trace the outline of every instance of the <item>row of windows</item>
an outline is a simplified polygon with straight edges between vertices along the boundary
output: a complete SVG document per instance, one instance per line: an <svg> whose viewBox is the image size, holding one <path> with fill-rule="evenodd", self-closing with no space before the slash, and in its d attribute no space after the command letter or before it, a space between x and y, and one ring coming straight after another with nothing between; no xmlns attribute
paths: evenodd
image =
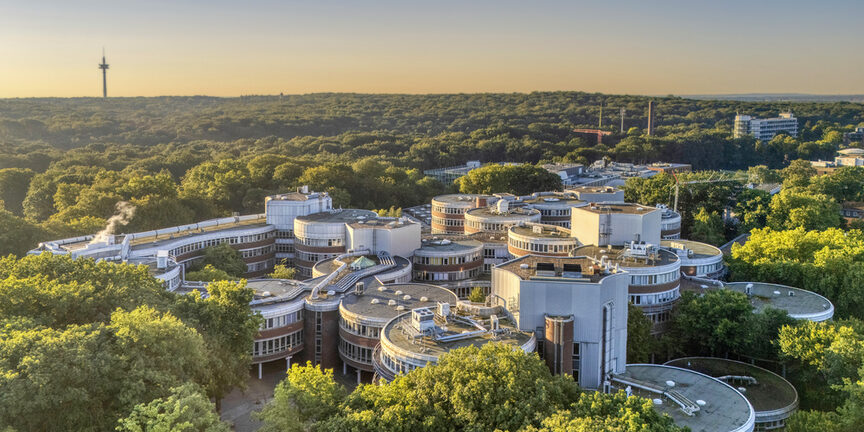
<svg viewBox="0 0 864 432"><path fill-rule="evenodd" d="M443 226L458 227L462 227L464 224L464 219L459 219L441 218L433 216L432 219L432 223Z"/></svg>
<svg viewBox="0 0 864 432"><path fill-rule="evenodd" d="M372 364L372 349L358 346L344 340L340 339L339 346L340 353L344 356L350 359L361 363L368 364Z"/></svg>
<svg viewBox="0 0 864 432"><path fill-rule="evenodd" d="M571 211L569 207L565 209L538 209L542 216L571 216Z"/></svg>
<svg viewBox="0 0 864 432"><path fill-rule="evenodd" d="M274 252L274 245L269 245L263 247L252 249L240 251L242 258L251 258L255 257L269 254Z"/></svg>
<svg viewBox="0 0 864 432"><path fill-rule="evenodd" d="M473 278L481 275L482 267L478 267L470 270L454 272L438 272L416 271L414 273L414 279L422 281L455 281Z"/></svg>
<svg viewBox="0 0 864 432"><path fill-rule="evenodd" d="M303 278L308 278L312 276L312 272L311 268L301 267L303 266L297 266L296 269L296 273L298 277Z"/></svg>
<svg viewBox="0 0 864 432"><path fill-rule="evenodd" d="M466 222L466 226L472 228L476 230L485 231L490 232L488 231L501 232L506 231L508 228L516 224L516 222L506 223L488 223L470 220Z"/></svg>
<svg viewBox="0 0 864 432"><path fill-rule="evenodd" d="M570 220L565 220L567 221L543 221L544 224L557 226L567 228L569 229L570 225Z"/></svg>
<svg viewBox="0 0 864 432"><path fill-rule="evenodd" d="M298 250L296 256L298 260L306 261L310 262L315 263L322 260L331 258L336 256L339 254L325 253L312 253Z"/></svg>
<svg viewBox="0 0 864 432"><path fill-rule="evenodd" d="M380 338L380 334L381 328L373 326L362 325L358 323L345 320L340 316L339 323L341 328L350 333L369 338L373 338L375 339Z"/></svg>
<svg viewBox="0 0 864 432"><path fill-rule="evenodd" d="M445 207L437 205L432 205L432 211L445 214L463 214L469 209L462 207Z"/></svg>
<svg viewBox="0 0 864 432"><path fill-rule="evenodd" d="M275 244L275 251L281 253L294 253L295 249L293 244L286 244L279 243Z"/></svg>
<svg viewBox="0 0 864 432"><path fill-rule="evenodd" d="M678 299L680 295L678 288L666 292L653 294L646 294L630 295L630 302L635 305L650 305L667 303Z"/></svg>
<svg viewBox="0 0 864 432"><path fill-rule="evenodd" d="M173 256L178 256L209 247L215 246L223 243L227 243L232 245L237 244L251 243L260 241L274 237L274 232L269 232L263 234L216 239L212 239L195 242L172 249L169 253Z"/></svg>
<svg viewBox="0 0 864 432"><path fill-rule="evenodd" d="M668 322L671 318L671 311L664 311L662 312L647 314L645 315L655 324Z"/></svg>
<svg viewBox="0 0 864 432"><path fill-rule="evenodd" d="M680 280L680 272L677 268L676 270L662 274L642 275L631 275L630 285L650 285L663 284Z"/></svg>
<svg viewBox="0 0 864 432"><path fill-rule="evenodd" d="M381 356L384 362L388 368L397 373L401 373L405 374L412 371L412 370L416 369L416 366L393 358L385 352L382 352Z"/></svg>
<svg viewBox="0 0 864 432"><path fill-rule="evenodd" d="M560 253L568 253L577 246L574 244L557 244L533 243L513 238L509 238L509 244L514 247L520 249L533 252Z"/></svg>
<svg viewBox="0 0 864 432"><path fill-rule="evenodd" d="M451 257L436 257L414 256L412 261L416 264L429 265L438 265L461 264L473 262L478 260L481 258L480 251L471 254Z"/></svg>
<svg viewBox="0 0 864 432"><path fill-rule="evenodd" d="M681 223L682 222L679 221L672 223L667 223L661 224L661 230L666 231L676 229L680 229L681 227Z"/></svg>
<svg viewBox="0 0 864 432"><path fill-rule="evenodd" d="M270 318L265 319L262 325L261 330L265 330L275 328L284 327L291 324L298 322L302 319L301 311L296 311L290 313Z"/></svg>
<svg viewBox="0 0 864 432"><path fill-rule="evenodd" d="M247 263L247 272L251 273L266 270L274 267L275 263L275 259L268 259L268 260L252 263Z"/></svg>
<svg viewBox="0 0 864 432"><path fill-rule="evenodd" d="M270 339L255 341L252 356L264 356L289 351L303 344L303 332L301 330L294 333Z"/></svg>
<svg viewBox="0 0 864 432"><path fill-rule="evenodd" d="M715 272L720 271L723 267L722 261L716 263L705 265L701 265L697 266L697 274L711 274Z"/></svg>
<svg viewBox="0 0 864 432"><path fill-rule="evenodd" d="M295 238L293 230L278 230L276 233L276 238L283 239L291 239Z"/></svg>
<svg viewBox="0 0 864 432"><path fill-rule="evenodd" d="M463 287L457 287L453 289L454 293L456 294L459 299L467 299L470 295L470 293L476 288L471 286L465 286ZM487 286L483 286L485 287L480 287L484 295L486 296L490 295L491 291L491 287Z"/></svg>
<svg viewBox="0 0 864 432"><path fill-rule="evenodd" d="M302 238L298 237L296 240L297 243L304 245L318 247L323 247L344 246L344 239L340 238L319 239L313 238Z"/></svg>

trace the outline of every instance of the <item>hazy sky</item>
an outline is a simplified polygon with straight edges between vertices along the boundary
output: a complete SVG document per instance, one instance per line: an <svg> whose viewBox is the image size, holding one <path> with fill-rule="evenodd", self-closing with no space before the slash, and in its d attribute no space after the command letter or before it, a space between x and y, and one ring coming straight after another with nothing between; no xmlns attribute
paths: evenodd
<svg viewBox="0 0 864 432"><path fill-rule="evenodd" d="M323 92L383 92L416 93L558 90L643 94L740 93L755 92L864 93L864 24L864 0L746 0L470 1L333 1L113 0L0 0L0 97L101 96L101 74L97 67L103 45L107 52L109 96L269 94Z"/></svg>

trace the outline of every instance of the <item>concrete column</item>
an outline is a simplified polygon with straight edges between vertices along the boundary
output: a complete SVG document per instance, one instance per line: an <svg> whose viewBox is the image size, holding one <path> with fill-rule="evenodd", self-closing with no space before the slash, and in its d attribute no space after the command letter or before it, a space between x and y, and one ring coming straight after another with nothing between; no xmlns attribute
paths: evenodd
<svg viewBox="0 0 864 432"><path fill-rule="evenodd" d="M289 370L290 370L291 364L291 362L292 356L287 356L285 360L286 360L286 371Z"/></svg>
<svg viewBox="0 0 864 432"><path fill-rule="evenodd" d="M361 384L361 377L362 371L360 369L356 369L357 377L357 383L358 385Z"/></svg>
<svg viewBox="0 0 864 432"><path fill-rule="evenodd" d="M263 363L259 363L258 366L258 378L259 380L262 379L262 367Z"/></svg>
<svg viewBox="0 0 864 432"><path fill-rule="evenodd" d="M345 362L343 362L343 376L347 374L347 366Z"/></svg>

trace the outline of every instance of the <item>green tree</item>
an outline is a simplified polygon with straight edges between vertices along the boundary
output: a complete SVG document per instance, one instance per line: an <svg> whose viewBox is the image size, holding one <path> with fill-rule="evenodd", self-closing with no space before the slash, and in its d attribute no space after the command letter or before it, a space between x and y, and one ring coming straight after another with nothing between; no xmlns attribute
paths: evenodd
<svg viewBox="0 0 864 432"><path fill-rule="evenodd" d="M682 297L672 321L670 332L679 342L684 352L690 355L725 355L731 352L741 352L740 348L745 347L750 330L746 325L753 309L746 295L730 290L712 290L700 297L687 292Z"/></svg>
<svg viewBox="0 0 864 432"><path fill-rule="evenodd" d="M850 201L864 201L864 167L855 166L855 167L848 166L846 167L841 167L829 174L813 178L809 188L813 193L826 195L832 197L839 203Z"/></svg>
<svg viewBox="0 0 864 432"><path fill-rule="evenodd" d="M215 268L212 264L207 264L199 270L188 271L185 276L186 280L205 282L224 281L235 280L235 277L234 277L223 270Z"/></svg>
<svg viewBox="0 0 864 432"><path fill-rule="evenodd" d="M261 317L248 306L255 296L253 290L247 287L245 281L237 282L220 281L207 284L208 297L204 298L196 291L178 298L174 310L188 325L198 330L203 337L207 353L206 368L210 373L204 385L208 395L215 399L217 408L221 410L221 399L234 388L244 388L252 358L250 351L261 324Z"/></svg>
<svg viewBox="0 0 864 432"><path fill-rule="evenodd" d="M0 256L10 254L19 255L23 255L37 246L39 242L45 239L46 233L40 226L33 224L22 218L15 215L2 207L2 202L0 202L0 235Z"/></svg>
<svg viewBox="0 0 864 432"><path fill-rule="evenodd" d="M637 397L628 397L623 391L612 394L605 394L598 392L587 392L579 395L578 400L567 410L559 411L543 419L540 427L529 426L522 431L527 432L592 432L596 431L613 432L672 432L690 430L676 426L671 418L655 411L651 401Z"/></svg>
<svg viewBox="0 0 864 432"><path fill-rule="evenodd" d="M628 304L627 345L627 361L630 363L647 363L651 361L651 355L655 350L657 345L657 341L651 334L653 324L649 318L643 313L641 309L631 304Z"/></svg>
<svg viewBox="0 0 864 432"><path fill-rule="evenodd" d="M800 227L809 230L823 230L834 227L840 227L843 221L840 211L840 206L834 199L829 196L791 189L784 189L772 198L767 219L768 225L776 230L793 229Z"/></svg>
<svg viewBox="0 0 864 432"><path fill-rule="evenodd" d="M247 266L243 259L241 254L227 243L221 243L217 245L205 248L204 255L201 265L205 267L209 265L225 272L233 277L242 277L247 271Z"/></svg>
<svg viewBox="0 0 864 432"><path fill-rule="evenodd" d="M474 287L470 293L469 297L469 301L477 303L482 303L486 301L486 296L483 291L482 287Z"/></svg>
<svg viewBox="0 0 864 432"><path fill-rule="evenodd" d="M182 179L180 197L192 200L207 200L223 211L239 211L243 209L243 199L252 182L247 166L239 161L231 159L224 159L217 162L206 162L189 170Z"/></svg>
<svg viewBox="0 0 864 432"><path fill-rule="evenodd" d="M228 432L232 429L227 424L221 421L209 399L203 395L200 389L191 384L187 384L179 387L172 388L169 396L152 400L151 402L136 405L128 416L119 420L116 430L120 432Z"/></svg>
<svg viewBox="0 0 864 432"><path fill-rule="evenodd" d="M710 213L704 208L700 208L693 218L693 224L690 230L689 239L715 245L720 245L725 242L724 232L725 228L721 217L716 213Z"/></svg>
<svg viewBox="0 0 864 432"><path fill-rule="evenodd" d="M784 188L807 187L810 183L812 178L816 176L816 170L808 160L798 159L793 161L785 168L781 172Z"/></svg>
<svg viewBox="0 0 864 432"><path fill-rule="evenodd" d="M748 182L754 184L765 184L782 183L782 177L780 173L767 167L766 165L756 165L748 168L747 172L748 178Z"/></svg>
<svg viewBox="0 0 864 432"><path fill-rule="evenodd" d="M524 195L539 191L549 191L560 190L562 186L560 177L540 167L526 164L516 166L512 165L505 166L493 164L471 170L468 174L457 179L456 183L461 193L478 193L482 194L503 193L510 193L518 195Z"/></svg>
<svg viewBox="0 0 864 432"><path fill-rule="evenodd" d="M276 264L272 273L268 275L269 278L278 279L294 279L296 275L296 269L292 267L288 267L283 264Z"/></svg>
<svg viewBox="0 0 864 432"><path fill-rule="evenodd" d="M757 189L745 189L737 195L734 211L738 218L740 223L739 231L742 233L747 233L754 229L766 227L771 199L770 193Z"/></svg>
<svg viewBox="0 0 864 432"><path fill-rule="evenodd" d="M26 197L27 191L31 180L35 174L32 170L25 168L8 168L4 169L0 169L0 201L5 202L5 208L17 216L23 216L23 202Z"/></svg>
<svg viewBox="0 0 864 432"><path fill-rule="evenodd" d="M345 388L333 380L333 369L322 370L320 365L313 366L310 361L304 366L294 363L289 370L285 379L278 384L275 390L273 400L256 416L264 422L261 432L300 432L313 430L318 423L324 421L337 414L347 394Z"/></svg>

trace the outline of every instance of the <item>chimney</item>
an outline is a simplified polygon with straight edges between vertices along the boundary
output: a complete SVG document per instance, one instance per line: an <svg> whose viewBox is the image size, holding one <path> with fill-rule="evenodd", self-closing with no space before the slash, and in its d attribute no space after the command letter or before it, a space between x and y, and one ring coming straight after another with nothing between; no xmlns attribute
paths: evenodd
<svg viewBox="0 0 864 432"><path fill-rule="evenodd" d="M365 283L363 282L357 282L355 285L355 294L359 296L363 294L365 286Z"/></svg>
<svg viewBox="0 0 864 432"><path fill-rule="evenodd" d="M158 269L166 269L168 265L168 261L169 255L168 250L158 250L157 253L156 260Z"/></svg>

